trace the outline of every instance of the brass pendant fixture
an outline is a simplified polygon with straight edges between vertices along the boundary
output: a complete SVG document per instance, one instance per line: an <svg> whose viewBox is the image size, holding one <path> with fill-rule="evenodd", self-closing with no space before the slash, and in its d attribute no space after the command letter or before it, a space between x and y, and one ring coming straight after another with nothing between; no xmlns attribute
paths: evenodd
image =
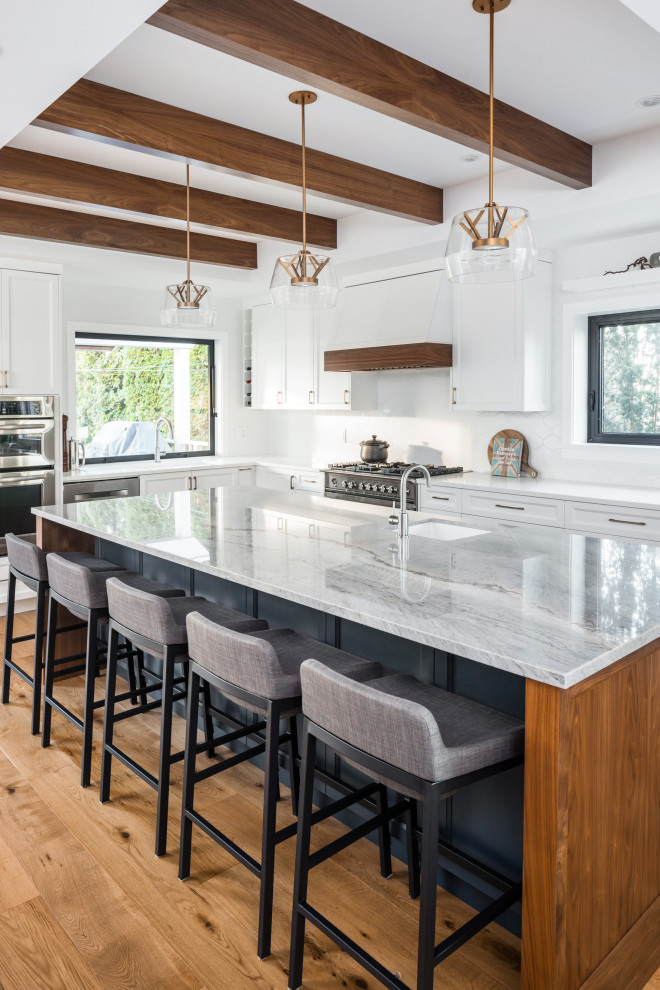
<svg viewBox="0 0 660 990"><path fill-rule="evenodd" d="M485 283L517 280L533 275L538 254L528 213L524 208L498 205L494 200L493 185L494 139L494 14L509 6L511 0L473 0L472 5L475 11L490 15L489 178L489 202L482 207L466 211L454 217L447 245L445 258L449 280L467 283Z"/></svg>
<svg viewBox="0 0 660 990"><path fill-rule="evenodd" d="M295 254L279 257L275 264L270 287L271 297L274 305L286 309L327 309L336 305L339 291L339 287L330 257L310 252L307 247L305 107L317 101L317 94L311 91L296 91L289 95L289 101L301 107L302 195L302 249Z"/></svg>
<svg viewBox="0 0 660 990"><path fill-rule="evenodd" d="M213 328L217 314L211 308L211 290L207 285L193 283L190 276L190 195L189 164L186 164L186 278L184 282L166 286L165 299L160 315L162 325L167 326L187 328Z"/></svg>

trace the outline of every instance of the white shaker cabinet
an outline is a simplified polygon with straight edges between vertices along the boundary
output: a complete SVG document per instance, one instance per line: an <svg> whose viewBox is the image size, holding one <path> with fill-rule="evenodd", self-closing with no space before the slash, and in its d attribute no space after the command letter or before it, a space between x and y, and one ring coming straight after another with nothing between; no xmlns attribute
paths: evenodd
<svg viewBox="0 0 660 990"><path fill-rule="evenodd" d="M191 476L189 471L179 472L168 471L161 474L154 474L144 475L140 477L140 495L144 496L163 493L182 491L188 491L190 488L190 480Z"/></svg>
<svg viewBox="0 0 660 990"><path fill-rule="evenodd" d="M284 405L285 378L285 312L271 305L265 305L252 308L252 408L277 408Z"/></svg>
<svg viewBox="0 0 660 990"><path fill-rule="evenodd" d="M452 290L453 361L452 366L452 404L456 409L486 411L544 411L550 407L550 347L552 288L552 264L540 260L535 275L525 280L488 284L453 284Z"/></svg>
<svg viewBox="0 0 660 990"><path fill-rule="evenodd" d="M317 359L316 364L315 399L315 407L322 409L350 409L352 402L352 376L350 372L325 372L324 367L324 351L334 349L334 337L338 316L335 310L319 311L316 315L315 342Z"/></svg>
<svg viewBox="0 0 660 990"><path fill-rule="evenodd" d="M285 313L285 403L288 408L306 408L313 407L315 403L315 385L314 374L315 356L314 311L292 310Z"/></svg>
<svg viewBox="0 0 660 990"><path fill-rule="evenodd" d="M0 287L0 391L4 394L58 394L61 390L61 348L60 325L59 275L25 270L3 269Z"/></svg>

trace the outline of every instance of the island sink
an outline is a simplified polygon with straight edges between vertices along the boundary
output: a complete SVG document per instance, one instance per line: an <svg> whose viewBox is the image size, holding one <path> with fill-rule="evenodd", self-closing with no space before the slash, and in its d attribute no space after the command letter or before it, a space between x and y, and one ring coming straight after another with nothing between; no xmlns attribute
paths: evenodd
<svg viewBox="0 0 660 990"><path fill-rule="evenodd" d="M488 534L487 530L476 529L433 520L430 520L412 525L409 529L409 536L419 536L444 541L451 541Z"/></svg>

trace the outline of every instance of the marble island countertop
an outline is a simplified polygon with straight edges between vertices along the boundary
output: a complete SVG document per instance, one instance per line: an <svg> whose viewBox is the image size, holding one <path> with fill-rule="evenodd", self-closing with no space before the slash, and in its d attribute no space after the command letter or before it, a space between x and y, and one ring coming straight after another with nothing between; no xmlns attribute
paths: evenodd
<svg viewBox="0 0 660 990"><path fill-rule="evenodd" d="M356 506L299 493L276 493L254 488L227 488L46 507L34 513L86 533L423 644L558 687L570 687L660 636L660 547L469 517L464 519L419 513L411 514L407 561L397 551L396 533L388 524L389 510L378 506ZM415 533L417 525L432 522L442 526L423 535Z"/></svg>

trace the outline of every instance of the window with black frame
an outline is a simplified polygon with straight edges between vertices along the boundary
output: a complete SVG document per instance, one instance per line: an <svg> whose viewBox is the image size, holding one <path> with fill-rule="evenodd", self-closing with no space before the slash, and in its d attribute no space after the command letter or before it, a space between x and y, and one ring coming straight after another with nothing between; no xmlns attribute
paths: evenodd
<svg viewBox="0 0 660 990"><path fill-rule="evenodd" d="M190 457L214 454L214 347L212 341L163 337L87 334L77 332L75 344L76 404L77 438L85 442L87 462L153 459L157 441L162 457Z"/></svg>
<svg viewBox="0 0 660 990"><path fill-rule="evenodd" d="M660 445L660 309L650 311L593 316L589 318L588 340L588 442L617 444Z"/></svg>

